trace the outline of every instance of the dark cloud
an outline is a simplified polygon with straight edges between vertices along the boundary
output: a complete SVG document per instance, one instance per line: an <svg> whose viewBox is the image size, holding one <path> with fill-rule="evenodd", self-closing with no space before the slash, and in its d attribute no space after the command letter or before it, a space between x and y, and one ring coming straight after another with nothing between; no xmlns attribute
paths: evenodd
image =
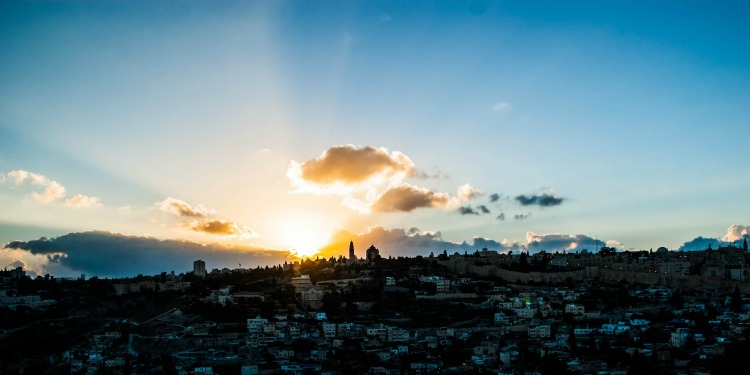
<svg viewBox="0 0 750 375"><path fill-rule="evenodd" d="M406 256L427 255L431 252L437 253L446 250L451 253L456 252L473 251L477 249L465 242L456 243L443 240L440 232L421 232L416 228L412 228L408 231L401 229L393 229L387 230L380 226L376 226L361 234L353 234L343 230L336 233L331 237L329 244L320 250L321 255L328 256L348 255L349 240L354 242L356 255L360 257L364 256L365 249L374 244L381 252L381 256Z"/></svg>
<svg viewBox="0 0 750 375"><path fill-rule="evenodd" d="M6 244L3 248L13 249L26 250L33 254L45 254L54 252L54 245L52 241L42 236L39 240L23 241L12 241Z"/></svg>
<svg viewBox="0 0 750 375"><path fill-rule="evenodd" d="M438 171L433 174L429 174L428 172L421 170L418 169L413 172L411 177L412 177L423 180L430 179L447 179L451 177L446 174Z"/></svg>
<svg viewBox="0 0 750 375"><path fill-rule="evenodd" d="M462 215L479 215L479 212L478 212L473 208L470 206L462 206L457 209L457 212L461 214Z"/></svg>
<svg viewBox="0 0 750 375"><path fill-rule="evenodd" d="M691 251L699 251L706 250L710 245L713 249L717 249L721 247L733 245L734 246L741 246L745 239L750 240L750 225L745 225L733 224L729 226L726 234L721 239L712 237L707 237L699 236L691 240L684 243L678 250Z"/></svg>
<svg viewBox="0 0 750 375"><path fill-rule="evenodd" d="M444 208L450 203L450 195L445 193L440 193L434 192L428 189L416 187L402 182L402 184L391 187L374 202L371 207L372 211L377 212L408 212L417 208L430 207Z"/></svg>
<svg viewBox="0 0 750 375"><path fill-rule="evenodd" d="M471 242L453 242L444 240L439 232L420 232L417 228L412 228L407 231L402 229L385 229L377 225L364 233L354 234L347 231L339 231L332 236L328 245L319 250L322 256L336 256L348 254L349 241L353 241L355 246L355 253L361 258L364 254L365 249L372 245L378 248L383 256L404 256L429 255L431 251L436 254L446 249L450 254L457 252L474 252L485 247L498 252L517 251L528 251L535 252L543 250L550 252L561 251L578 251L584 249L591 251L597 251L606 244L602 241L583 235L546 234L541 236L529 231L526 236L526 243L504 241L500 242L482 237L474 237Z"/></svg>
<svg viewBox="0 0 750 375"><path fill-rule="evenodd" d="M709 245L714 249L718 249L718 247L726 246L730 243L722 241L717 238L707 238L699 236L692 240L684 243L679 249L685 251L700 251L708 249Z"/></svg>
<svg viewBox="0 0 750 375"><path fill-rule="evenodd" d="M462 215L473 215L488 214L491 212L487 206L483 205L480 205L475 207L467 206L462 206L457 209L458 210L456 211Z"/></svg>
<svg viewBox="0 0 750 375"><path fill-rule="evenodd" d="M500 252L513 251L518 251L525 250L525 246L516 242L510 243L505 243L496 241L491 239L475 236L473 239L473 248L478 249L487 248L488 250L492 250Z"/></svg>
<svg viewBox="0 0 750 375"><path fill-rule="evenodd" d="M585 249L592 251L597 251L607 243L582 234L576 235L552 234L538 235L532 232L527 232L526 239L526 249L530 251L539 251L544 250L549 252L554 251L579 251Z"/></svg>
<svg viewBox="0 0 750 375"><path fill-rule="evenodd" d="M500 213L496 218L497 220L504 221L505 219L505 215L504 213Z"/></svg>
<svg viewBox="0 0 750 375"><path fill-rule="evenodd" d="M545 207L560 205L565 199L561 197L557 197L552 194L548 193L544 193L539 195L535 194L529 195L517 195L514 199L524 206L533 205L537 205Z"/></svg>
<svg viewBox="0 0 750 375"><path fill-rule="evenodd" d="M514 215L514 219L517 220L524 220L530 217L531 215L531 213L526 213L528 214L518 214Z"/></svg>
<svg viewBox="0 0 750 375"><path fill-rule="evenodd" d="M392 176L398 174L409 176L415 173L415 164L405 155L399 151L390 152L386 149L367 146L359 148L352 145L345 145L328 148L320 157L299 164L300 176L303 180L317 184L326 185L336 183L353 184L365 182L376 176Z"/></svg>
<svg viewBox="0 0 750 375"><path fill-rule="evenodd" d="M75 272L106 277L126 277L140 274L151 275L166 271L182 272L192 270L192 262L197 259L203 259L209 268L236 268L240 262L243 266L270 265L283 263L291 255L286 251L279 251L250 247L201 244L193 242L172 240L160 240L148 237L130 236L108 232L95 231L91 232L73 233L49 239L44 238L28 241L14 241L5 245L6 249L26 250L33 254L47 255L48 261Z"/></svg>
<svg viewBox="0 0 750 375"><path fill-rule="evenodd" d="M501 196L501 195L497 193L494 193L489 195L489 200L492 204L493 203L497 201L500 200Z"/></svg>

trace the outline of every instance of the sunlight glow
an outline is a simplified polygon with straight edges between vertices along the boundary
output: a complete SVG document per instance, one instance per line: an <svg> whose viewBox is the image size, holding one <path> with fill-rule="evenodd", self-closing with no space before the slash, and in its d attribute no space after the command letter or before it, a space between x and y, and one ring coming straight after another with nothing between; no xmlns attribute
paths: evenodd
<svg viewBox="0 0 750 375"><path fill-rule="evenodd" d="M287 219L282 223L278 223L277 227L280 228L279 241L286 248L301 257L310 257L315 255L328 239L328 230L324 229L325 225L315 218L314 216L309 215L294 215L294 217Z"/></svg>

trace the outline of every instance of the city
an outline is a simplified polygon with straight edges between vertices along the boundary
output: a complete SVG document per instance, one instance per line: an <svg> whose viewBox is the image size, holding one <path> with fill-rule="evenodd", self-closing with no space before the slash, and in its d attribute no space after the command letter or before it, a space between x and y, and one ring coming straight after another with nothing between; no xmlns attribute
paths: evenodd
<svg viewBox="0 0 750 375"><path fill-rule="evenodd" d="M734 373L750 363L747 354L750 331L750 254L745 240L743 246L695 251L619 251L605 247L596 252L557 253L499 253L485 248L472 253L382 258L374 245L358 257L352 243L347 256L309 259L268 267L208 270L206 262L196 259L192 272L120 279L28 277L21 268L2 272L2 372L68 374L356 374L423 374L446 373L529 374L711 374Z"/></svg>
<svg viewBox="0 0 750 375"><path fill-rule="evenodd" d="M368 0L170 0L41 1L1 0L0 5L0 375L285 375L289 374L698 375L745 374L750 368L750 146L750 1Z"/></svg>

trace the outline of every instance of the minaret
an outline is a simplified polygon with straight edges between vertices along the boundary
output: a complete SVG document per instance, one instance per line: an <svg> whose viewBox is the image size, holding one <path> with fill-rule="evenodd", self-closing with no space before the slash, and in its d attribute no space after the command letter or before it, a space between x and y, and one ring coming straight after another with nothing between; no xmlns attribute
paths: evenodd
<svg viewBox="0 0 750 375"><path fill-rule="evenodd" d="M356 260L356 257L354 252L354 248L353 241L350 241L349 250L349 260L352 261Z"/></svg>

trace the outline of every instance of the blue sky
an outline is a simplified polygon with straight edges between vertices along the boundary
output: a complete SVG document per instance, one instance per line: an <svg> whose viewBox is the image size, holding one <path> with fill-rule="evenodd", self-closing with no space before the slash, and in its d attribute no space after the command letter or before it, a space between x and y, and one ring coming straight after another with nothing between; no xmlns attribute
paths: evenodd
<svg viewBox="0 0 750 375"><path fill-rule="evenodd" d="M747 224L749 176L746 172L750 131L749 7L744 2L533 2L132 2L3 2L0 7L0 168L4 176L0 192L0 242L58 236L71 232L99 230L138 236L285 249L309 255L341 229L355 236L379 225L389 230L419 228L420 233L440 233L442 242L472 242L474 236L524 245L531 237L557 234L584 235L630 248L678 247L698 236L727 239L729 226ZM299 181L289 177L292 161L302 166L343 144L364 155L367 146L406 156L418 173L369 175L373 178L356 186L342 179L336 191L304 176ZM372 210L385 193L402 184L448 196L411 209ZM555 206L521 205L517 195L563 197ZM206 209L198 216L161 212L176 207L176 201ZM491 214L459 215L457 208L485 205ZM477 192L471 199L459 199L457 189L467 183ZM53 181L65 187L65 194L41 196ZM9 253L1 260L32 262ZM20 179L19 170L45 177ZM209 220L230 232L211 231ZM490 203L493 192L504 198Z"/></svg>

